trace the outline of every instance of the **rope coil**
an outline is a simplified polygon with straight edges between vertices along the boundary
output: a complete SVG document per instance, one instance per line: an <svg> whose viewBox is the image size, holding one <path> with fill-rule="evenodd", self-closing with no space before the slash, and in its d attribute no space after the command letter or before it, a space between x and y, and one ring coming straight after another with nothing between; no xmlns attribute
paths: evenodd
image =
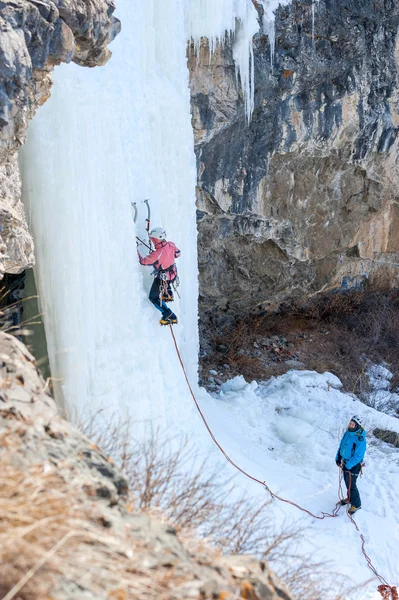
<svg viewBox="0 0 399 600"><path fill-rule="evenodd" d="M189 390L201 418L211 438L228 462L237 470L251 480L263 486L273 498L285 503L289 504L306 513L316 519L321 520L329 517L332 518L337 517L341 506L340 502L337 503L332 513L321 512L321 516L316 515L292 501L283 498L275 494L269 487L266 482L258 479L247 472L234 462L218 442L209 425L200 407L189 381L173 330L173 326L169 325L178 358ZM358 532L362 543L362 551L368 566L381 583L378 588L378 592L382 595L382 600L399 600L398 592L396 586L390 586L382 576L377 572L365 550L365 539L353 517L347 510L347 514L353 524ZM347 495L349 501L351 483L352 477L350 477ZM340 477L339 490L339 494L343 499L341 479Z"/></svg>

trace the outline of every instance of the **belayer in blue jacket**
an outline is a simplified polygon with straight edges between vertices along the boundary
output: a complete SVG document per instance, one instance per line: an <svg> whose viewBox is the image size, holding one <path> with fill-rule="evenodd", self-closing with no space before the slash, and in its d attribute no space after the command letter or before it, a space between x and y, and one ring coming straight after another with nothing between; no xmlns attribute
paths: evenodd
<svg viewBox="0 0 399 600"><path fill-rule="evenodd" d="M361 508L361 501L359 492L357 486L357 479L361 470L361 466L366 450L366 434L361 417L356 415L352 417L347 430L342 438L336 457L336 465L342 468L346 487L348 491L350 504L349 513L353 514ZM341 505L348 504L348 498L340 501Z"/></svg>

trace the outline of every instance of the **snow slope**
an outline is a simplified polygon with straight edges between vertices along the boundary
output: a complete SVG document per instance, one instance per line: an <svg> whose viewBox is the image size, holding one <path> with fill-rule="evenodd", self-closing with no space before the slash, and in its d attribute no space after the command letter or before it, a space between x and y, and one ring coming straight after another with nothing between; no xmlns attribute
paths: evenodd
<svg viewBox="0 0 399 600"><path fill-rule="evenodd" d="M337 377L328 373L323 374L307 371L291 371L286 374L263 383L246 383L242 377L237 377L223 385L219 394L213 394L213 399L203 399L202 406L213 431L232 459L254 476L267 483L273 492L302 506L317 515L334 510L338 495L338 470L335 464L335 457L339 442L352 415L359 414L364 418L367 432L368 448L364 473L358 484L362 500L362 510L354 517L366 539L366 550L378 572L392 585L398 585L399 561L399 450L376 439L371 432L375 427L386 428L399 433L399 420L368 407L355 398L341 391L342 385ZM342 508L336 519L316 520L288 505L274 501L275 520L281 523L299 519L306 526L307 534L302 545L304 551L314 550L316 560L329 560L331 572L347 576L347 587L359 585L373 577L362 554L359 535ZM365 588L355 590L347 597L351 600L367 600L381 597L376 591L378 583L374 578ZM266 493L260 486L239 475L242 486L263 499Z"/></svg>

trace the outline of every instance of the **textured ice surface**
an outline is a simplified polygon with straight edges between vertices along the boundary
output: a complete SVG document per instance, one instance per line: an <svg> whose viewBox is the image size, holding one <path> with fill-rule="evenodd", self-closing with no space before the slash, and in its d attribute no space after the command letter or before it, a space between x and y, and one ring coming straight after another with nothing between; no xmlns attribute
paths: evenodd
<svg viewBox="0 0 399 600"><path fill-rule="evenodd" d="M145 197L151 200L153 226L162 225L183 253L178 262L181 278L181 300L174 305L181 322L176 330L191 379L196 382L198 340L197 327L197 271L195 205L196 170L191 123L186 53L188 37L222 39L226 32L236 36L234 53L250 111L253 93L252 36L258 27L256 10L250 0L173 0L172 5L161 0L120 2L117 13L123 24L123 30L112 45L113 57L104 68L84 69L71 65L56 68L53 95L33 121L22 157L25 202L36 245L36 277L43 312L53 377L60 380L58 391L70 413L103 408L120 412L137 405L136 398L147 398L135 415L142 423L174 418L170 397L184 397L184 381L175 364L169 329L159 329L159 315L146 298L151 282L150 269L141 269L136 258L135 233L144 238ZM138 202L139 214L136 232L132 226L130 201Z"/></svg>
<svg viewBox="0 0 399 600"><path fill-rule="evenodd" d="M61 379L58 391L71 415L105 408L108 415L129 413L139 430L175 422L191 411L185 383L175 355L169 329L159 327L159 314L148 301L147 296L152 279L149 268L140 268L136 253L135 233L145 238L144 219L147 215L143 199L150 198L152 211L152 226L163 226L182 252L178 265L181 277L180 296L173 305L181 323L175 330L191 380L196 384L198 339L197 328L197 272L195 200L196 173L186 59L186 22L183 2L175 2L175 11L162 2L119 2L118 15L123 23L123 31L112 45L113 57L104 68L83 69L71 64L56 69L53 95L33 121L23 159L25 201L36 244L37 267L36 276L43 311L53 377ZM137 201L139 215L136 231L131 218L131 201Z"/></svg>

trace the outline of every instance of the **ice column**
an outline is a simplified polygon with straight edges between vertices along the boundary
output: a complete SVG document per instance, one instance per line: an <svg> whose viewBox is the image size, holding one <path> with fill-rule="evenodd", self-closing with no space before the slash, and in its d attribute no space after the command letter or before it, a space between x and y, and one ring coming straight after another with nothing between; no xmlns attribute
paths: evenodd
<svg viewBox="0 0 399 600"><path fill-rule="evenodd" d="M191 380L196 383L198 341L197 326L197 274L195 196L196 173L186 59L186 34L185 2L174 0L172 9L162 0L119 2L118 14L123 24L122 32L112 45L113 57L104 68L84 69L71 64L56 69L52 97L34 118L22 159L25 202L36 245L37 268L36 276L44 318L53 376L61 380L56 393L71 416L102 410L107 417L128 413L139 431L187 420L192 404L187 397L186 385L174 352L169 329L159 327L159 314L146 298L152 279L150 269L140 268L136 254L135 233L144 238L145 198L151 198L152 226L162 225L181 250L178 266L181 276L180 296L173 306L181 321L176 332ZM137 201L139 216L136 231L132 223L130 201Z"/></svg>
<svg viewBox="0 0 399 600"><path fill-rule="evenodd" d="M250 109L253 90L253 68L250 72L251 40L255 30L256 12L250 0L145 0L119 0L117 13L123 24L122 32L112 44L113 57L105 67L85 70L72 64L56 68L52 98L40 109L31 126L28 142L21 156L25 204L36 247L36 278L44 319L53 377L59 380L56 393L69 415L76 418L102 410L106 420L115 415L129 415L137 431L146 433L150 427L193 423L192 403L173 347L169 329L158 325L160 315L146 298L152 279L149 270L139 266L136 254L135 233L144 238L145 198L150 198L153 226L163 226L182 251L178 264L181 279L180 296L173 306L180 320L175 330L191 383L196 386L198 345L197 318L198 279L197 274L195 194L196 173L186 59L187 41L191 36L222 39L226 32L234 33L238 24L235 53ZM136 230L132 222L129 204L137 201L139 216Z"/></svg>

